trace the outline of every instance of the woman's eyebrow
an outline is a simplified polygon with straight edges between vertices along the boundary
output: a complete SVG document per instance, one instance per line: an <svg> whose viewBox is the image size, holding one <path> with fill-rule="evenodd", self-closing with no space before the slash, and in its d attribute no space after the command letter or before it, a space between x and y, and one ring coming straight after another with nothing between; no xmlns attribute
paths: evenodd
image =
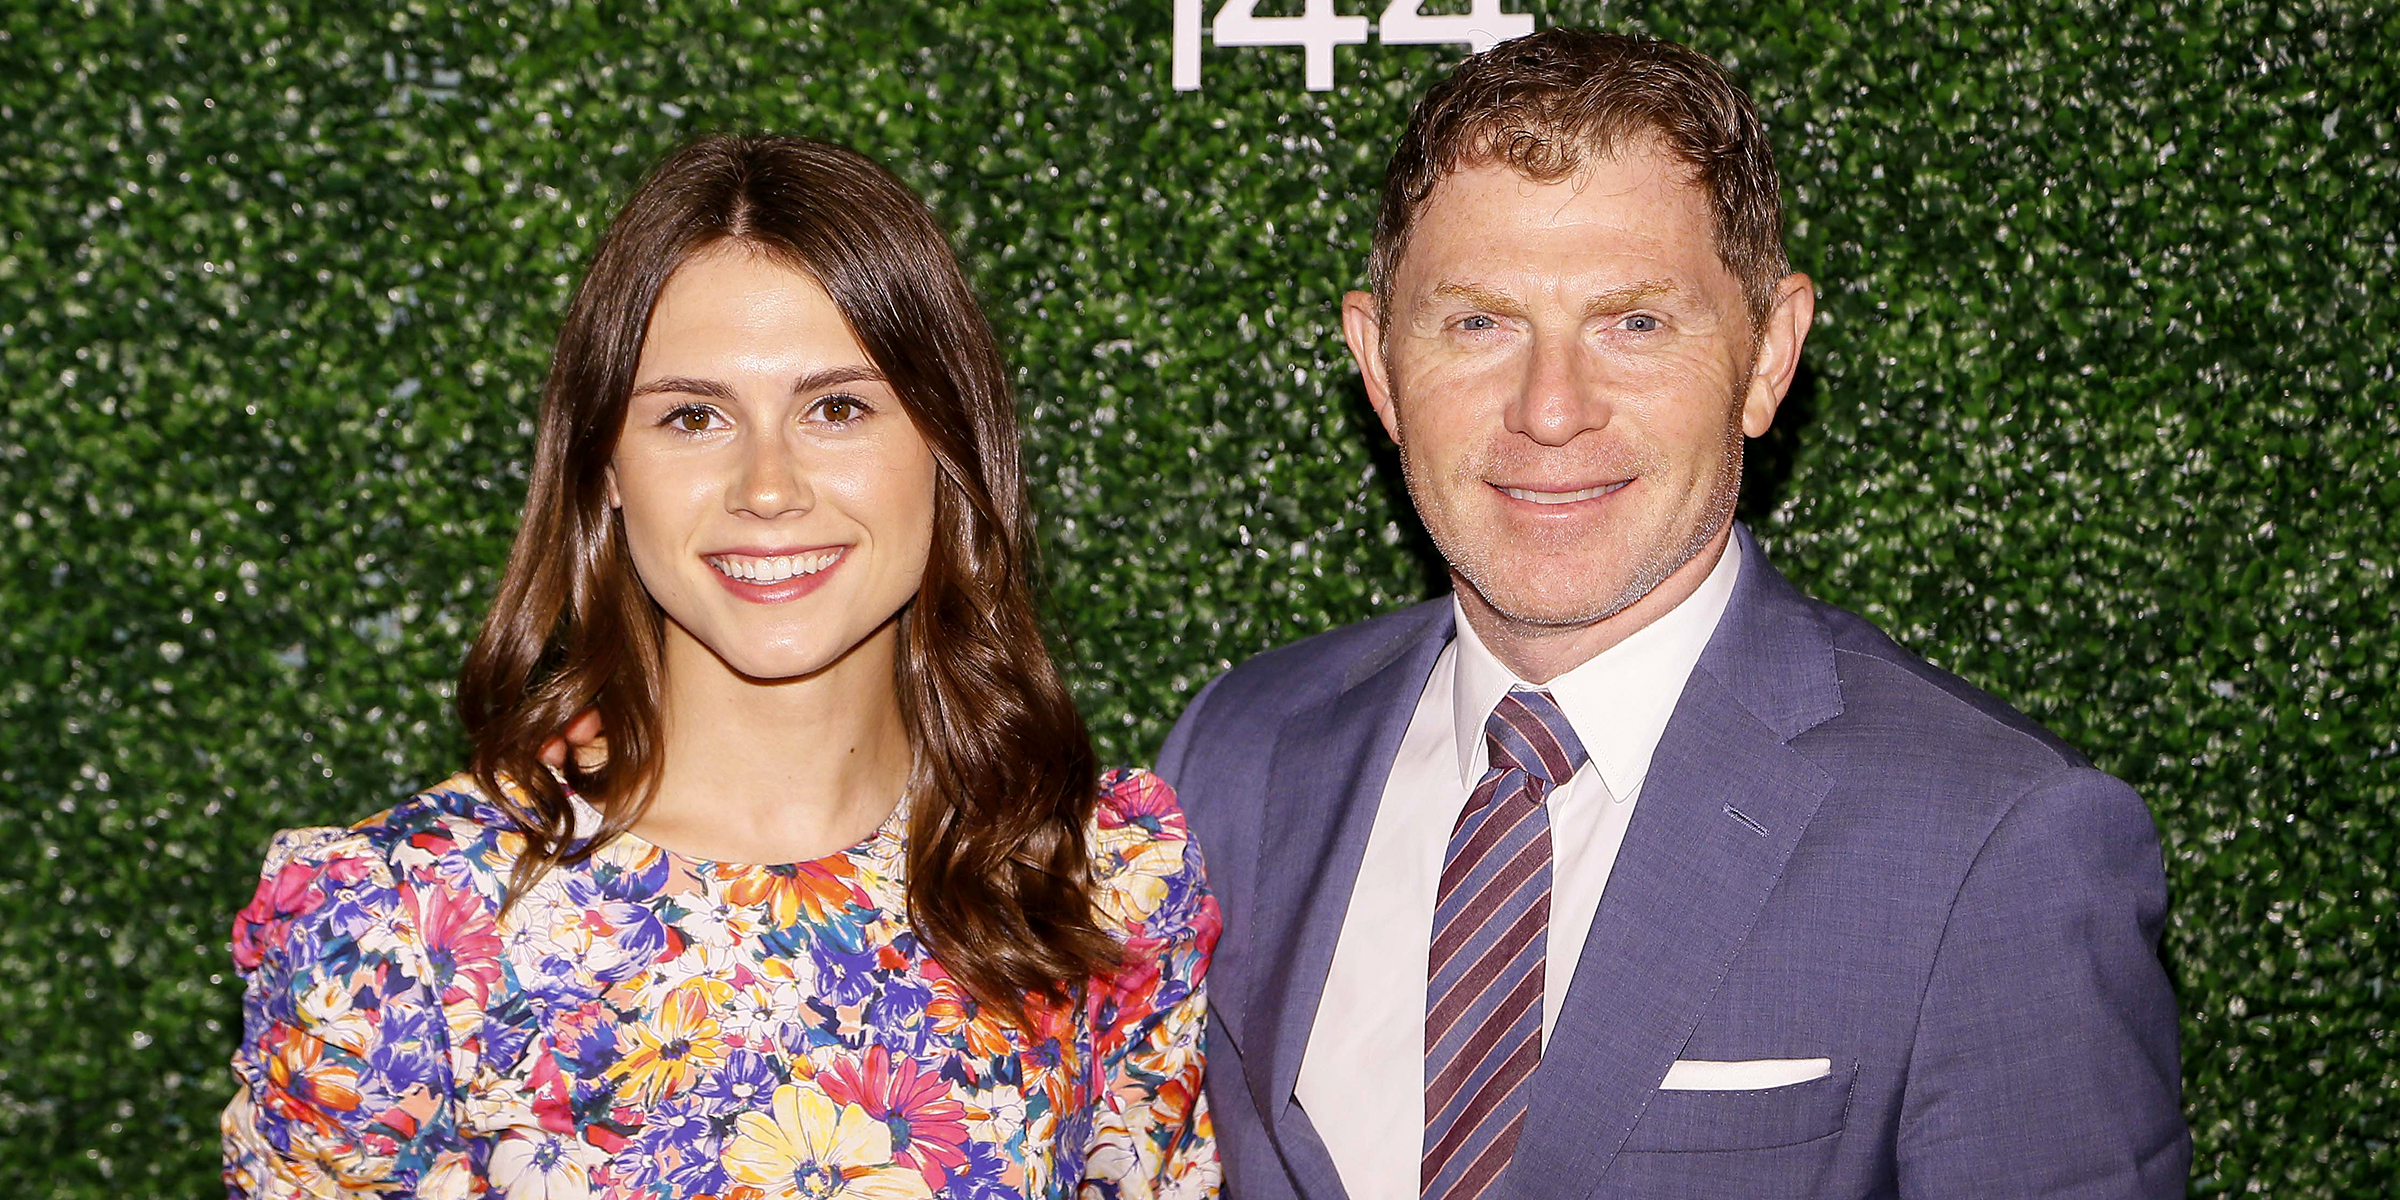
<svg viewBox="0 0 2400 1200"><path fill-rule="evenodd" d="M684 376L667 376L641 383L632 390L631 397L665 393L701 396L730 403L738 399L734 388L718 380ZM796 396L856 382L884 382L885 376L872 366L855 364L821 369L803 374L795 380L791 390Z"/></svg>
<svg viewBox="0 0 2400 1200"><path fill-rule="evenodd" d="M724 383L714 380L691 377L669 376L641 383L632 390L631 397L665 393L696 395L728 402L736 400L735 391Z"/></svg>
<svg viewBox="0 0 2400 1200"><path fill-rule="evenodd" d="M886 382L884 374L871 365L855 364L818 370L803 375L795 381L792 391L795 395L813 392L850 383L863 382Z"/></svg>

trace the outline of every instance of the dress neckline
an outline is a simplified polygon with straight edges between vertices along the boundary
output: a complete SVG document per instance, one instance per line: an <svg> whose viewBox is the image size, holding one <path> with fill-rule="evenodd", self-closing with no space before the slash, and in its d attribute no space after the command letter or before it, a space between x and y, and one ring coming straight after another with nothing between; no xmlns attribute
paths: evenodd
<svg viewBox="0 0 2400 1200"><path fill-rule="evenodd" d="M897 802L876 827L855 843L819 856L783 862L763 863L714 859L678 851L627 829L615 834L615 838L655 850L663 856L696 869L711 869L716 873L787 872L841 858L890 856L897 859L903 837L904 823L912 801L912 791L904 788ZM561 786L575 812L577 837L591 837L603 821L598 808L585 799L556 767L550 767L551 774Z"/></svg>
<svg viewBox="0 0 2400 1200"><path fill-rule="evenodd" d="M708 858L673 849L628 829L617 835L621 839L656 850L666 857L693 868L710 870L717 874L759 872L785 873L843 858L872 858L896 853L902 840L902 826L909 804L905 792L887 816L863 838L845 847L814 857L774 863L749 862ZM577 803L589 807L578 796Z"/></svg>

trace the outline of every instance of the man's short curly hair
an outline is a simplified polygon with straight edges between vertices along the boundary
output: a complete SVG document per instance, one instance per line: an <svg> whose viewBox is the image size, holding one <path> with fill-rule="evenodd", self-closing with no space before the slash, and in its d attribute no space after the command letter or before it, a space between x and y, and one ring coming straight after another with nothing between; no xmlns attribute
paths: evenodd
<svg viewBox="0 0 2400 1200"><path fill-rule="evenodd" d="M1788 270L1778 178L1763 128L1750 99L1717 62L1685 46L1646 37L1560 26L1511 41L1469 58L1420 100L1390 160L1372 240L1370 271L1374 293L1385 303L1415 217L1442 179L1464 167L1500 163L1540 183L1571 178L1591 156L1608 157L1629 144L1650 140L1690 167L1712 201L1720 257L1741 282L1753 324L1763 321L1772 304L1775 286Z"/></svg>

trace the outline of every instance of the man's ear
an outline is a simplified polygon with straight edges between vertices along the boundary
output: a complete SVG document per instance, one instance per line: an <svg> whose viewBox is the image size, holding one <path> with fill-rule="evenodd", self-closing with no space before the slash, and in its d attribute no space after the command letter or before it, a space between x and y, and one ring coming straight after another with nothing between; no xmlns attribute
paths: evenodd
<svg viewBox="0 0 2400 1200"><path fill-rule="evenodd" d="M1359 369L1370 401L1388 435L1396 442L1399 438L1398 425L1383 349L1379 306L1373 293L1353 290L1345 295L1342 308L1343 333L1350 352Z"/></svg>
<svg viewBox="0 0 2400 1200"><path fill-rule="evenodd" d="M1742 410L1742 428L1748 437L1764 436L1795 377L1801 351L1814 316L1814 281L1797 271L1784 277L1776 286L1775 297L1762 329Z"/></svg>

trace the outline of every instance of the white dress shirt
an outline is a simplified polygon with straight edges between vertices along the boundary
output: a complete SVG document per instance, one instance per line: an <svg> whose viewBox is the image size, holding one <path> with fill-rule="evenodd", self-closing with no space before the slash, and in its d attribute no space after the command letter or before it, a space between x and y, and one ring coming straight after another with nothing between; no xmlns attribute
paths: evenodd
<svg viewBox="0 0 2400 1200"><path fill-rule="evenodd" d="M1354 1200L1404 1200L1418 1195L1423 1129L1423 1046L1428 958L1438 882L1452 826L1487 765L1483 725L1504 694L1523 685L1479 640L1453 598L1456 637L1437 659L1397 753L1377 811L1294 1090ZM1546 685L1590 755L1589 761L1548 797L1554 861L1542 1015L1545 1041L1557 1017L1653 756L1686 682L1730 600L1740 566L1739 543L1731 540L1719 561L1692 596L1648 626Z"/></svg>

